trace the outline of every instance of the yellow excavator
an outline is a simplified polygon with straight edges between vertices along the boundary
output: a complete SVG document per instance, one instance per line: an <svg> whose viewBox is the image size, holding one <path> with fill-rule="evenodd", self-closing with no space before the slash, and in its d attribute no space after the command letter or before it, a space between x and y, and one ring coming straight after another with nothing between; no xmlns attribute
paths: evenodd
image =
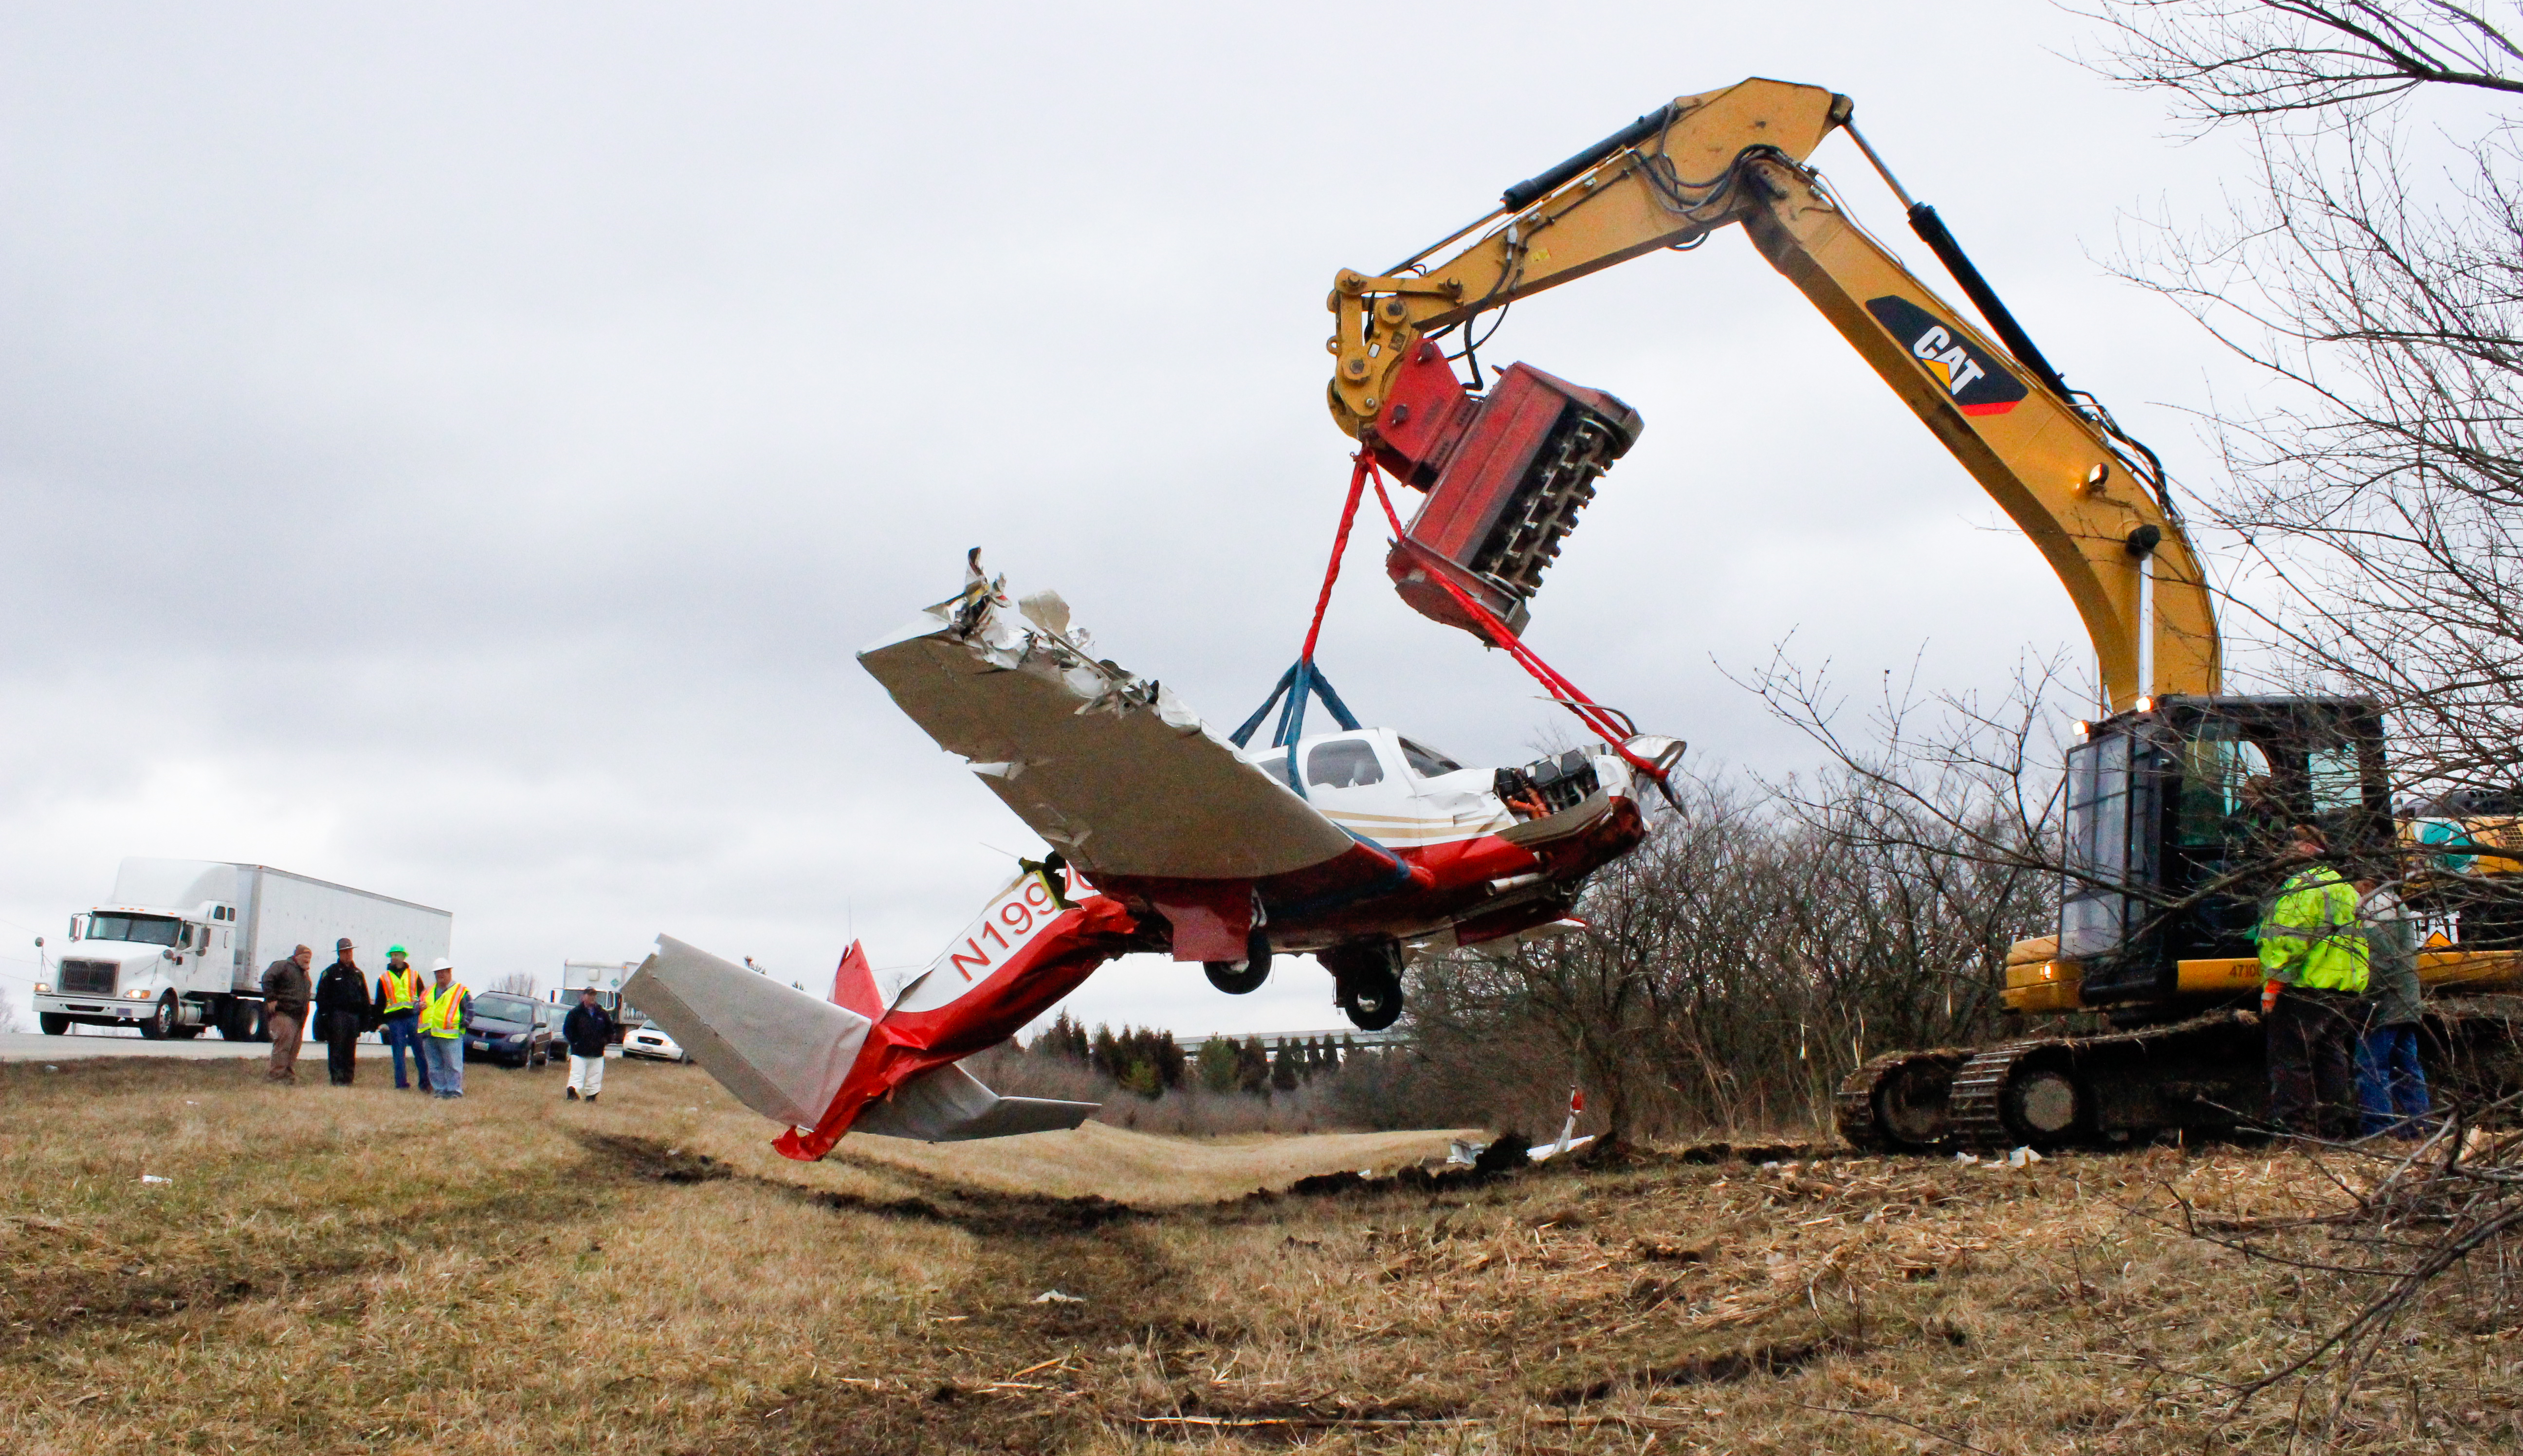
<svg viewBox="0 0 2523 1456"><path fill-rule="evenodd" d="M1839 1129L1854 1146L1884 1150L2118 1142L2166 1130L2227 1131L2264 1121L2266 1099L2254 924L2277 876L2285 826L2313 822L2354 861L2404 884L2418 910L2492 933L2432 937L2420 970L2431 992L2425 1044L2439 1087L2472 1100L2523 1086L2523 926L2479 895L2483 875L2516 872L2522 842L2490 815L2459 820L2449 843L2418 847L2393 818L2380 707L2360 698L2224 694L2214 596L2155 456L2050 365L1928 205L1915 203L1853 123L1851 99L1821 88L1757 78L1669 103L1505 193L1485 216L1376 275L1343 269L1333 284L1334 419L1397 478L1428 493L1386 561L1401 595L1430 618L1477 631L1458 591L1520 634L1545 573L1604 473L1639 436L1641 417L1620 399L1517 363L1482 379L1475 328L1517 300L1651 252L1690 250L1732 223L1807 297L2041 550L2076 607L2095 648L2107 709L2068 754L2059 934L2019 943L2009 955L2003 1004L2017 1015L2061 1017L1995 1047L1890 1052L1854 1070L1837 1096ZM1993 341L1861 228L1807 158L1834 130L1843 131L1904 205L1912 229L1971 301Z"/></svg>

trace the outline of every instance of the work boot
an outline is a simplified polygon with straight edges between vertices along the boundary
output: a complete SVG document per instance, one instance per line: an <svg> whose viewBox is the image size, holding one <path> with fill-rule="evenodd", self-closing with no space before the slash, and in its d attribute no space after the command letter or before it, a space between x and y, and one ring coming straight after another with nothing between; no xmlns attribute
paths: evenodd
<svg viewBox="0 0 2523 1456"><path fill-rule="evenodd" d="M565 1100L572 1101L577 1101L581 1100L581 1096L575 1088L569 1088L565 1090Z"/></svg>

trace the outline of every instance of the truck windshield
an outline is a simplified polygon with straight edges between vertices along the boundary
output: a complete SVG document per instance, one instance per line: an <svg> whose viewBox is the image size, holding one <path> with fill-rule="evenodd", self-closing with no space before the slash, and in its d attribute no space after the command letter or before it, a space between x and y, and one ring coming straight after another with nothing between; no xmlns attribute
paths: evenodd
<svg viewBox="0 0 2523 1456"><path fill-rule="evenodd" d="M182 923L177 917L96 913L90 916L86 939L117 941L170 947L176 946L181 939Z"/></svg>

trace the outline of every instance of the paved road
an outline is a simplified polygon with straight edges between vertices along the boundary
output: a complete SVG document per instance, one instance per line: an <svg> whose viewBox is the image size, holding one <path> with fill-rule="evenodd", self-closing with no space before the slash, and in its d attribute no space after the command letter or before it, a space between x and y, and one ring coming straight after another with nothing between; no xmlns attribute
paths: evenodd
<svg viewBox="0 0 2523 1456"><path fill-rule="evenodd" d="M262 1057L269 1056L268 1044L228 1042L213 1031L191 1041L147 1041L134 1032L105 1031L55 1037L34 1033L0 1033L0 1061L48 1061L100 1057L146 1057L201 1059L237 1057ZM380 1043L361 1042L357 1051L361 1059L390 1057L391 1049ZM324 1052L322 1044L309 1042L302 1056L302 1065L310 1058L317 1074L321 1074Z"/></svg>

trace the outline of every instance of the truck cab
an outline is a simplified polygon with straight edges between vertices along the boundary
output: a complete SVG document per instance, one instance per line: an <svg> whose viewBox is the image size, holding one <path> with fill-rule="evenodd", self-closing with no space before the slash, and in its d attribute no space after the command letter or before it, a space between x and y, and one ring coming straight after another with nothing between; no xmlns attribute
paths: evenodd
<svg viewBox="0 0 2523 1456"><path fill-rule="evenodd" d="M58 1035L71 1024L132 1025L147 1039L190 1039L220 1020L234 984L237 964L237 907L223 902L206 901L187 908L139 905L103 906L71 917L69 944L34 990L35 1010L44 1032Z"/></svg>

